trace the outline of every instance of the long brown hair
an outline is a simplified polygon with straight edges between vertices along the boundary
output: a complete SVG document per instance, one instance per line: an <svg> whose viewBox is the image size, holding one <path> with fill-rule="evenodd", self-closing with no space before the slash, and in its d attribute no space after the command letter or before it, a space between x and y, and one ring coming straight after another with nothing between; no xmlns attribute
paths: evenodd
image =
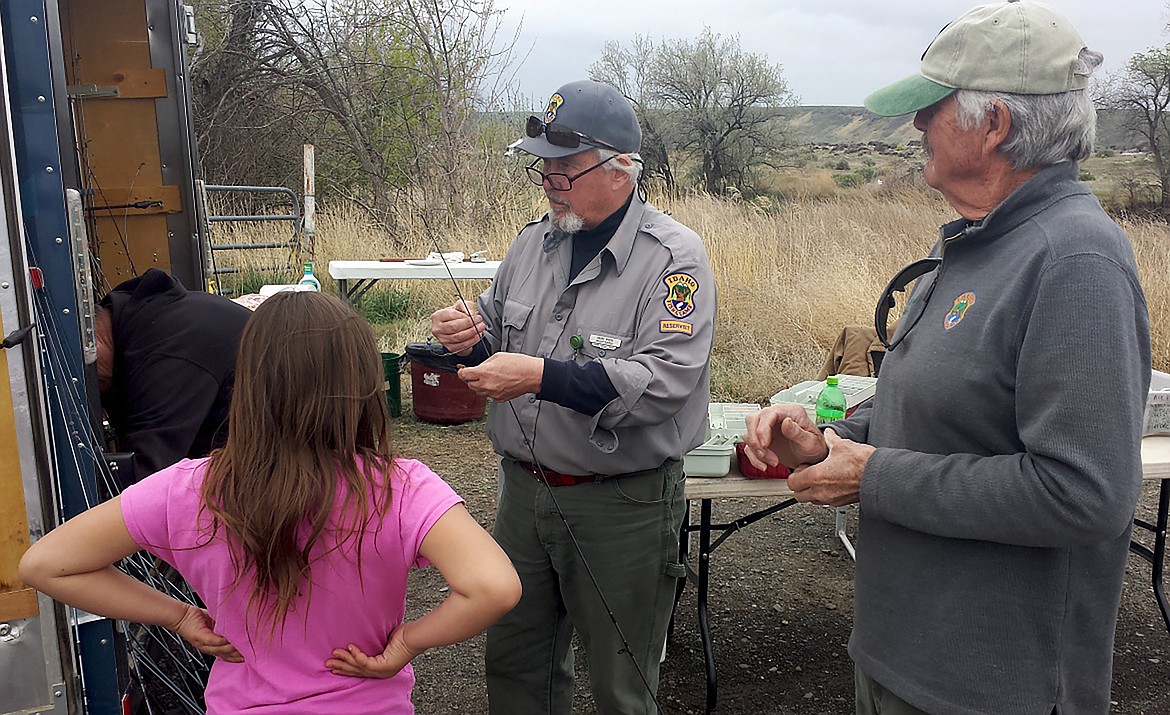
<svg viewBox="0 0 1170 715"><path fill-rule="evenodd" d="M336 530L336 548L354 539L360 564L362 534L390 505L392 457L380 357L370 328L356 312L335 297L313 292L281 292L262 302L246 325L240 343L225 446L212 454L203 489L203 505L213 516L214 530L225 529L237 575L252 574L256 583L248 607L260 625L269 624L274 633L303 584L310 584L311 551L325 529ZM334 511L353 519L329 525ZM341 496L342 508L335 511L335 497Z"/></svg>

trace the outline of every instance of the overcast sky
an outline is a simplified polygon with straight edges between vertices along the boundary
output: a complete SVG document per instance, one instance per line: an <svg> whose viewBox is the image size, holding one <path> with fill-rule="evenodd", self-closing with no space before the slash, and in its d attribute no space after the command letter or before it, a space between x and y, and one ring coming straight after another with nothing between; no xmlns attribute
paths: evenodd
<svg viewBox="0 0 1170 715"><path fill-rule="evenodd" d="M503 36L522 26L515 54L523 60L516 70L516 79L530 109L539 109L555 89L566 82L587 77L589 66L599 58L605 41L627 42L638 33L656 40L698 37L705 25L723 36L738 35L744 51L766 55L771 62L781 64L787 83L803 105L860 105L867 93L916 72L922 52L943 26L980 2L976 0L683 0L497 0L497 8L505 10ZM1119 70L1132 54L1170 42L1165 30L1170 17L1165 0L1047 0L1073 21L1089 47L1105 54L1105 64L1096 76Z"/></svg>

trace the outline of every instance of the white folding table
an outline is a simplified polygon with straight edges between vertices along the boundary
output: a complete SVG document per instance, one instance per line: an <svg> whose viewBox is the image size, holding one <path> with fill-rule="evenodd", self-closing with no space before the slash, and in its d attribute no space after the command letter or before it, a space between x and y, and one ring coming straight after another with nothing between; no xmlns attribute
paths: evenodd
<svg viewBox="0 0 1170 715"><path fill-rule="evenodd" d="M403 261L377 261L340 260L328 262L328 274L336 280L341 298L353 305L380 280L392 279L413 280L493 279L501 261L444 263L425 265Z"/></svg>

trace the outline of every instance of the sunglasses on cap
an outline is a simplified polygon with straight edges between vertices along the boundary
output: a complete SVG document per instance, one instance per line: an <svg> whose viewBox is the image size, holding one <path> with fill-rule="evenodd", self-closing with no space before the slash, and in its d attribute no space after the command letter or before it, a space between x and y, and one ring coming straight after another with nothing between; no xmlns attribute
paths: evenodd
<svg viewBox="0 0 1170 715"><path fill-rule="evenodd" d="M603 148L620 152L616 147L585 134L565 127L552 124L547 124L535 116L529 116L526 122L525 133L529 138L538 138L543 134L550 145L574 150L584 143L590 146Z"/></svg>
<svg viewBox="0 0 1170 715"><path fill-rule="evenodd" d="M927 257L913 262L902 269L893 277L883 292L875 310L875 328L879 340L888 352L892 352L920 320L937 283L939 273L938 269L942 261L940 257ZM889 319L890 312L896 305L896 293L906 292L909 285L933 270L934 276L919 302L917 310L904 329L895 330L897 337L891 342L888 337ZM902 314L904 318L911 306L908 304Z"/></svg>

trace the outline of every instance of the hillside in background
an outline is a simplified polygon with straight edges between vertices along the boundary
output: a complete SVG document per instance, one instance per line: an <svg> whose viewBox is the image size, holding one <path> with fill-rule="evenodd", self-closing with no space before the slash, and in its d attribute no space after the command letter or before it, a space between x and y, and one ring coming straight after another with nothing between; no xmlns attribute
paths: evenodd
<svg viewBox="0 0 1170 715"><path fill-rule="evenodd" d="M913 126L913 115L901 117L883 117L870 113L862 107L830 106L802 106L776 110L785 118L796 142L800 144L865 144L871 142L879 142L891 145L906 144L920 139L920 133ZM1119 150L1140 148L1145 144L1139 136L1122 128L1120 113L1114 110L1101 110L1098 114L1098 136L1097 147Z"/></svg>

